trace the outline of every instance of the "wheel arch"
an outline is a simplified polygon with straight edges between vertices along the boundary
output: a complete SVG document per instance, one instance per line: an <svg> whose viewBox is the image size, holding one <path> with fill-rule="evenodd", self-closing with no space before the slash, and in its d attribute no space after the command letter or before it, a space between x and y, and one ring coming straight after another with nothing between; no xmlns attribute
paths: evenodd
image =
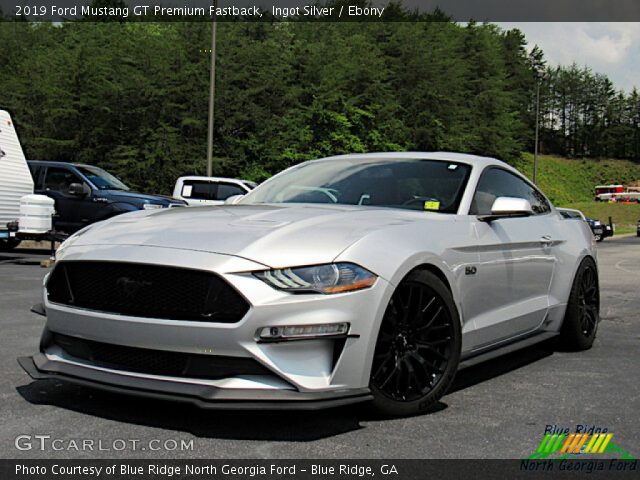
<svg viewBox="0 0 640 480"><path fill-rule="evenodd" d="M420 270L423 271L427 271L433 274L441 280L451 295L454 304L456 308L461 327L464 326L462 305L460 301L460 298L453 286L449 278L446 274L444 270L434 263L423 263L418 265L409 271L403 278L403 281L411 272Z"/></svg>
<svg viewBox="0 0 640 480"><path fill-rule="evenodd" d="M441 280L445 285L453 297L454 293L449 280L443 271L439 267L434 264L430 263L422 263L424 264L418 265L407 273L403 279L411 273L418 270L431 272Z"/></svg>

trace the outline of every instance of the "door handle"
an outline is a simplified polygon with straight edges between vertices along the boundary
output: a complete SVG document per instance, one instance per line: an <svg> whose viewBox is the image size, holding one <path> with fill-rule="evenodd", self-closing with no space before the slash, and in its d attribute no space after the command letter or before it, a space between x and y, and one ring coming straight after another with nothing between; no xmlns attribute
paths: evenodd
<svg viewBox="0 0 640 480"><path fill-rule="evenodd" d="M545 235L541 237L540 241L543 245L548 246L552 244L553 242L553 240L551 236L549 235Z"/></svg>

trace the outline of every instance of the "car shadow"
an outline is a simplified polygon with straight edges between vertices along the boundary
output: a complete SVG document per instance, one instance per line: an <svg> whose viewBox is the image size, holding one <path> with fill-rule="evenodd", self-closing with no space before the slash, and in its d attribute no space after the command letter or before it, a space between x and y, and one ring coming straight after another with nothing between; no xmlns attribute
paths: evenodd
<svg viewBox="0 0 640 480"><path fill-rule="evenodd" d="M301 442L312 441L361 429L356 409L346 407L315 411L269 411L265 410L247 411L201 409L189 404L142 398L103 391L52 380L39 380L16 388L17 392L29 403L37 405L51 405L80 413L120 422L191 433L195 437L243 440L296 441Z"/></svg>
<svg viewBox="0 0 640 480"><path fill-rule="evenodd" d="M39 265L41 261L49 255L50 251L39 249L17 249L9 252L0 252L0 264L31 265Z"/></svg>
<svg viewBox="0 0 640 480"><path fill-rule="evenodd" d="M453 384L447 393L456 392L471 387L475 385L518 369L549 356L553 354L557 350L556 341L552 339L498 357L460 370L457 374Z"/></svg>
<svg viewBox="0 0 640 480"><path fill-rule="evenodd" d="M339 435L364 428L361 422L394 420L389 417L376 412L368 405L356 405L317 411L238 411L201 409L189 404L142 398L113 393L53 380L38 380L16 388L17 392L28 402L35 405L50 405L84 414L120 422L191 433L195 437L243 440L282 441L306 442ZM552 354L554 350L552 343L546 342L461 370L448 393L456 392L520 368ZM428 410L415 416L436 415L449 407L441 400Z"/></svg>

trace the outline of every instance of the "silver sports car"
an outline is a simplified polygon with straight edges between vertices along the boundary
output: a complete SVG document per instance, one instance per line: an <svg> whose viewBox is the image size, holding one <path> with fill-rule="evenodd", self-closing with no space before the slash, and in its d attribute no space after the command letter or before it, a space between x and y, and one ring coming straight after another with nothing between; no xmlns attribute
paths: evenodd
<svg viewBox="0 0 640 480"><path fill-rule="evenodd" d="M208 408L321 408L369 400L385 414L402 415L428 410L448 390L459 368L558 335L563 348L584 349L592 346L599 322L599 294L596 250L587 224L564 220L538 188L506 163L490 158L440 152L436 153L385 153L339 156L302 163L275 176L243 197L230 199L225 206L139 211L89 226L69 238L58 250L55 268L44 280L44 303L33 310L47 316L39 353L18 360L33 379L53 378L119 392L191 402Z"/></svg>

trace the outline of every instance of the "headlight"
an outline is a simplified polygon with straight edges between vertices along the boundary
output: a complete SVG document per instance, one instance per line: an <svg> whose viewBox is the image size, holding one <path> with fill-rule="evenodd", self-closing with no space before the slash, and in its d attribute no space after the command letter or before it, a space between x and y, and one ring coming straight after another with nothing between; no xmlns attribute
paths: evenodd
<svg viewBox="0 0 640 480"><path fill-rule="evenodd" d="M347 292L371 287L377 279L376 275L357 265L349 263L337 263L303 267L268 270L254 273L255 276L275 288L295 293L314 292L328 294Z"/></svg>
<svg viewBox="0 0 640 480"><path fill-rule="evenodd" d="M163 208L163 206L158 204L152 204L146 203L143 205L143 209L146 210L150 210L159 209Z"/></svg>

